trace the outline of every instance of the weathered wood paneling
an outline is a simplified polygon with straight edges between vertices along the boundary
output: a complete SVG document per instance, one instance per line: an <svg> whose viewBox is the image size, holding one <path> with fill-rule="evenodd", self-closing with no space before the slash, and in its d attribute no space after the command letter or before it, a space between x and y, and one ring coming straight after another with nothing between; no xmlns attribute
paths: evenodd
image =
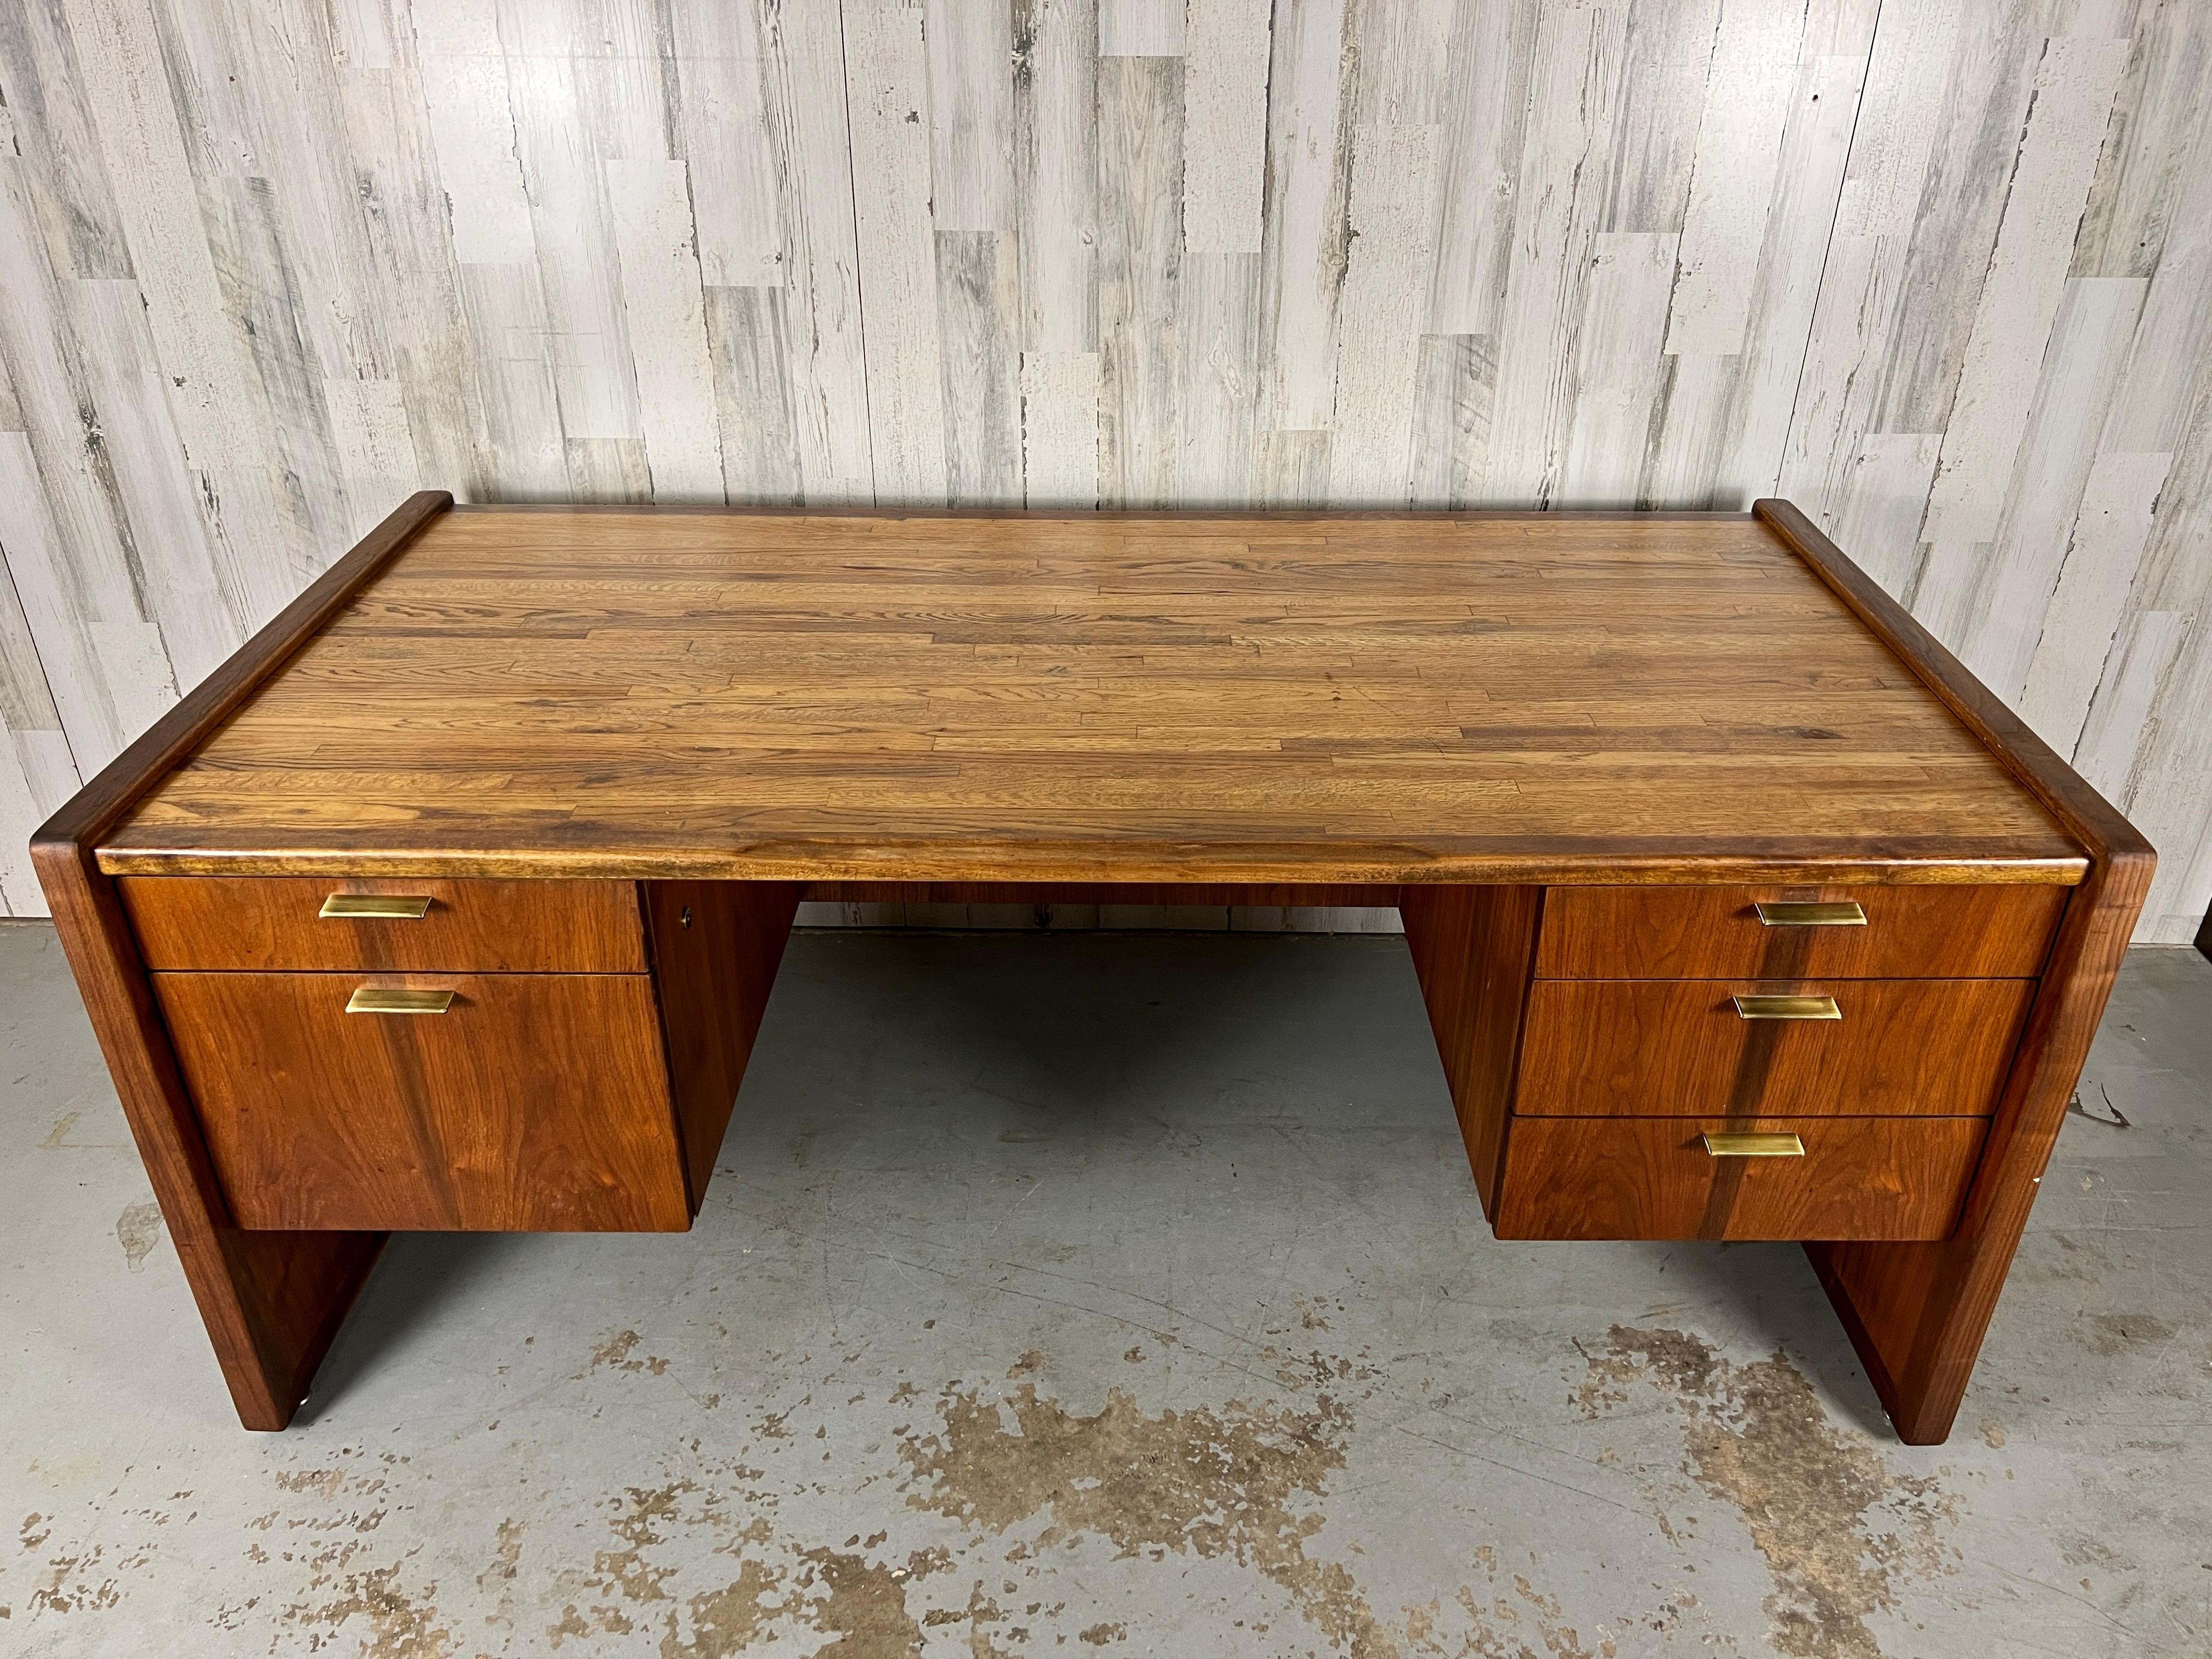
<svg viewBox="0 0 2212 1659"><path fill-rule="evenodd" d="M477 500L574 497L785 502L1740 507L1760 493L1791 495L2144 827L2164 854L2142 936L2185 940L2212 897L2212 9L2172 0L2090 7L2058 0L1652 0L1651 4L1394 0L788 0L659 8L638 0L275 0L234 9L179 0L46 0L0 11L0 904L35 910L21 845L28 828L409 489L433 484ZM869 905L809 914L957 921L965 907ZM1215 926L1283 926L1276 915L1216 913ZM1378 925L1351 911L1290 925Z"/></svg>

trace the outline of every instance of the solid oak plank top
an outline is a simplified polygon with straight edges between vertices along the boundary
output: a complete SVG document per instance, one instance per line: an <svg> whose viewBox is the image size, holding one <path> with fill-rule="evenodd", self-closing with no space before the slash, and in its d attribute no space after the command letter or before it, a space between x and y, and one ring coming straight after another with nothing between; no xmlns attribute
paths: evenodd
<svg viewBox="0 0 2212 1659"><path fill-rule="evenodd" d="M2085 854L1897 658L1769 530L1747 515L932 515L480 507L444 514L100 844L104 871L946 880L1295 881L1820 879L2079 881Z"/></svg>

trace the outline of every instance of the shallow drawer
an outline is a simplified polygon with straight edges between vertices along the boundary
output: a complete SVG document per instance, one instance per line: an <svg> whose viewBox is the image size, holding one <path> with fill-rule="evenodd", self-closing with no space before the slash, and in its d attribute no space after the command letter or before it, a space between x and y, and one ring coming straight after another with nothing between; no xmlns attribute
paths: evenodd
<svg viewBox="0 0 2212 1659"><path fill-rule="evenodd" d="M1595 1120L1515 1118L1509 1125L1494 1225L1498 1237L1510 1239L1932 1240L1950 1235L1971 1178L1986 1126L1980 1119ZM1801 1157L1716 1155L1705 1136L1742 1133L1796 1137Z"/></svg>
<svg viewBox="0 0 2212 1659"><path fill-rule="evenodd" d="M1546 894L1536 974L1544 978L2032 977L2039 974L2070 889L2054 885L1647 887L1628 886L1553 887ZM1865 920L1859 926L1804 909L1808 904L1856 906Z"/></svg>
<svg viewBox="0 0 2212 1659"><path fill-rule="evenodd" d="M1992 1112L2036 984L2033 981L1540 981L1530 988L1513 1111L1528 1115L1702 1116L1722 1114L1966 1116ZM1835 1018L1761 1018L1763 1014L1826 1012L1832 1005Z"/></svg>
<svg viewBox="0 0 2212 1659"><path fill-rule="evenodd" d="M148 967L156 969L634 973L645 971L646 957L635 883L479 879L131 877L118 882ZM392 915L322 915L349 907L392 911Z"/></svg>
<svg viewBox="0 0 2212 1659"><path fill-rule="evenodd" d="M151 976L222 1188L241 1227L288 1229L571 1231L683 1231L690 1214L651 981L633 975L377 975L161 973ZM397 990L450 1003L441 1012L347 1012Z"/></svg>

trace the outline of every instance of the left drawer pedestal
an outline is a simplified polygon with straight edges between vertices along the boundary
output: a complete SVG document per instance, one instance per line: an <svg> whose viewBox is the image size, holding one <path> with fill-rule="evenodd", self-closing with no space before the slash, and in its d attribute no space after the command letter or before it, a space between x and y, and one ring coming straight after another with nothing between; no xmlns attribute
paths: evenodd
<svg viewBox="0 0 2212 1659"><path fill-rule="evenodd" d="M252 1231L684 1231L697 1210L787 933L797 890L784 884L264 877L138 877L117 883L218 1185L234 1224Z"/></svg>

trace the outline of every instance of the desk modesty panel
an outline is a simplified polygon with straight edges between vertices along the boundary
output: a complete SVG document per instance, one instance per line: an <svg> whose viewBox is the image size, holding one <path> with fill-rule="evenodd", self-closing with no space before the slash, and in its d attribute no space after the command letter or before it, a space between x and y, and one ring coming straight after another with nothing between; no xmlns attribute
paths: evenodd
<svg viewBox="0 0 2212 1659"><path fill-rule="evenodd" d="M283 1428L392 1230L684 1230L700 1206L797 904L805 897L1399 906L1482 1206L1502 1237L1800 1239L1905 1439L1947 1435L2149 878L2151 851L2128 825L1787 502L1745 514L919 514L455 506L426 492L381 526L40 830L33 859L243 1422Z"/></svg>

